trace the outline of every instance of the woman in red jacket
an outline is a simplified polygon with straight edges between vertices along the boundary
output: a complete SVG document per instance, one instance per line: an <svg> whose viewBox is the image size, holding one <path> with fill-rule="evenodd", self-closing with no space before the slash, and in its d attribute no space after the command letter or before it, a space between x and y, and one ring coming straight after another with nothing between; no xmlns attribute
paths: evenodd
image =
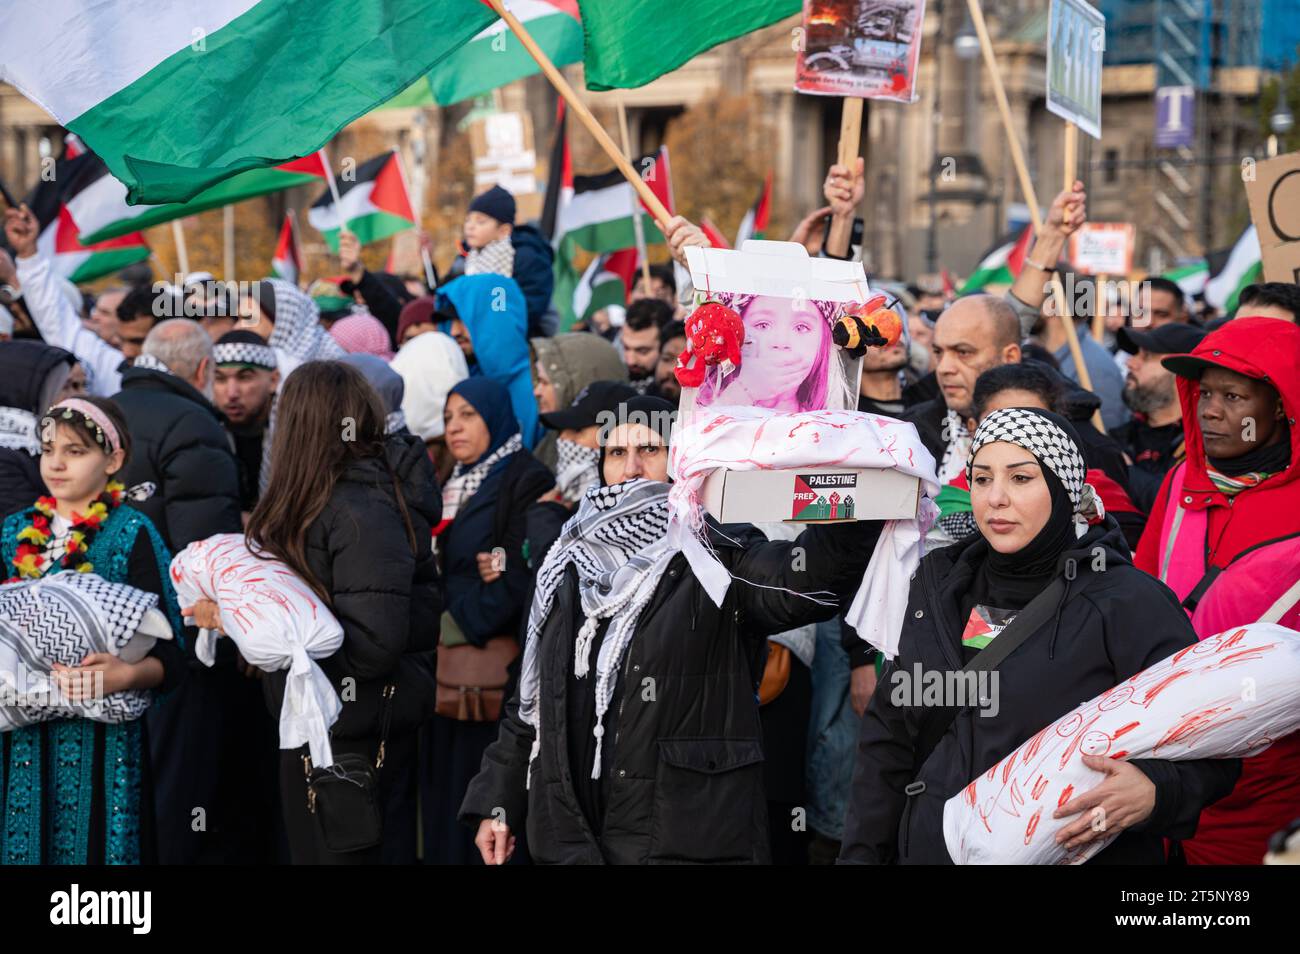
<svg viewBox="0 0 1300 954"><path fill-rule="evenodd" d="M1300 532L1300 344L1300 327L1268 318L1235 319L1206 337L1191 354L1169 356L1161 363L1176 374L1185 430L1186 461L1172 470L1163 483L1136 554L1135 565L1169 584L1190 611L1200 602L1222 598L1214 589L1220 573L1248 550L1259 556L1261 547ZM1182 843L1188 862L1260 864L1270 835L1300 815L1300 736L1299 732L1281 740L1259 756L1244 761L1241 776L1232 794L1203 811L1196 838ZM1300 566L1282 557L1271 562L1267 576L1280 595L1300 579ZM1214 613L1216 630L1257 621L1254 613L1243 610L1240 620Z"/></svg>

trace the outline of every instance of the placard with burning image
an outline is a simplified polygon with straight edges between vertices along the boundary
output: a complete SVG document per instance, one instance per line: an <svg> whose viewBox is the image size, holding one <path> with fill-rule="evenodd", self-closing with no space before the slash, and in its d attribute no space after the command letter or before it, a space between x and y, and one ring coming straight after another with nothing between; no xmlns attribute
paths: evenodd
<svg viewBox="0 0 1300 954"><path fill-rule="evenodd" d="M919 57L926 0L805 0L802 33L797 62L795 89L802 93L884 99L911 103L916 98L915 79Z"/></svg>

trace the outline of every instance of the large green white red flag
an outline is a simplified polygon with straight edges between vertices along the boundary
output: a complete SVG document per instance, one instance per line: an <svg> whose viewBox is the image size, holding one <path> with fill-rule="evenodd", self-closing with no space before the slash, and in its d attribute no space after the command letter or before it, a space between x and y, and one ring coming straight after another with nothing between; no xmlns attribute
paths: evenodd
<svg viewBox="0 0 1300 954"><path fill-rule="evenodd" d="M82 150L75 140L70 140L53 168L53 176L42 181L25 200L41 227L37 247L43 256L48 258L56 272L76 283L91 281L149 257L150 251L142 234L136 232L98 243L85 242L81 237L80 219L92 218L106 201L112 202L112 179L103 163L93 154Z"/></svg>
<svg viewBox="0 0 1300 954"><path fill-rule="evenodd" d="M9 82L83 139L126 186L131 204L184 202L230 176L312 154L346 124L407 88L498 19L482 0L113 0L5 0L0 5L0 81Z"/></svg>
<svg viewBox="0 0 1300 954"><path fill-rule="evenodd" d="M393 99L383 108L454 104L540 72L540 67L502 20L498 20ZM562 67L581 61L583 52L583 33L576 0L510 0L508 7L555 65Z"/></svg>
<svg viewBox="0 0 1300 954"><path fill-rule="evenodd" d="M86 214L84 223L79 220L88 241L97 242L266 194L303 185L319 184L326 181L329 176L320 152L272 168L254 169L219 183L187 202L158 205L128 205L126 186L110 175L102 186L105 193L102 202Z"/></svg>
<svg viewBox="0 0 1300 954"><path fill-rule="evenodd" d="M330 190L322 194L309 211L309 223L322 234L333 251L338 252L340 227L344 224L364 244L375 242L416 226L416 220L399 157L395 152L386 152L359 165L353 174L338 180L341 209L336 205Z"/></svg>

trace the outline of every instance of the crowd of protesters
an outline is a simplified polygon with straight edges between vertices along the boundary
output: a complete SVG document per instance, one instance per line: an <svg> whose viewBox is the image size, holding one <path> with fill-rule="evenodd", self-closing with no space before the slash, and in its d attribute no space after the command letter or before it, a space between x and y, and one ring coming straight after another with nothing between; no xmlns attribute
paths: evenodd
<svg viewBox="0 0 1300 954"><path fill-rule="evenodd" d="M160 695L144 719L116 727L65 719L5 732L0 759L0 862L321 863L944 863L943 801L1069 708L1224 627L1254 622L1295 584L1300 523L1300 290L1273 282L1244 289L1234 316L1212 317L1171 281L1154 278L1110 313L1098 340L1082 302L1105 293L1060 263L1069 237L1087 218L1082 182L1056 196L1015 283L1002 295L945 293L884 281L905 324L900 342L863 355L858 411L909 421L935 460L940 514L910 588L898 659L886 661L842 619L882 528L876 520L806 528L708 525L709 546L738 580L719 607L667 536L668 453L691 296L684 249L708 240L680 216L664 232L673 260L638 276L626 302L551 336L552 250L499 187L474 198L464 222L465 249L436 289L416 277L368 271L354 235L340 238L340 277L300 287L269 279L237 291L204 275L183 284L107 288L88 303L38 251L36 219L24 209L6 212L2 278L17 291L0 353L0 541L7 579L46 575L88 561L105 577L158 595L182 638L133 663L88 657L79 668L105 673L105 685ZM215 665L201 664L189 636L220 623L214 605L179 606L166 571L171 554L219 533L243 534L255 550L281 560L322 598L345 630L342 648L321 666L345 703L331 733L334 751L377 758L383 840L361 851L331 851L314 823L303 751L279 750L276 723L287 676L248 665L230 639L218 639ZM1119 837L1095 857L1099 863L1259 863L1273 834L1300 816L1300 740L1289 736L1253 759L1098 761L1098 787L1065 806L1071 846L1097 837L1085 810L1102 806ZM959 671L995 640L971 636L971 619L1009 621L1049 590L1057 602L1044 634L1006 662L998 717L962 714L945 727L887 692L890 667ZM791 237L821 255L825 218L849 215L862 197L862 170L832 165L824 186L827 203ZM1102 550L1106 570L1062 581L1064 562ZM1057 313L1051 281L1069 287L1072 317ZM1252 586L1231 585L1247 555Z"/></svg>

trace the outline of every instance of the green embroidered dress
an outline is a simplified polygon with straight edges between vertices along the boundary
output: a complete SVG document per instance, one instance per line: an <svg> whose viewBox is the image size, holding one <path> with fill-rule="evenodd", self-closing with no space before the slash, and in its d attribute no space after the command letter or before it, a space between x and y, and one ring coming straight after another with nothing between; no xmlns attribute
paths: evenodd
<svg viewBox="0 0 1300 954"><path fill-rule="evenodd" d="M152 814L147 805L149 793L141 790L148 748L142 736L143 720L113 725L72 717L20 728L0 736L0 864L140 864L142 847L142 826ZM184 669L178 641L182 631L176 597L169 578L170 553L150 519L125 504L113 510L87 551L95 572L110 582L129 584L157 594L175 633L174 641L160 641L152 653L165 665L164 691ZM8 577L18 545L17 533L32 522L33 508L8 516L0 530L0 554Z"/></svg>

